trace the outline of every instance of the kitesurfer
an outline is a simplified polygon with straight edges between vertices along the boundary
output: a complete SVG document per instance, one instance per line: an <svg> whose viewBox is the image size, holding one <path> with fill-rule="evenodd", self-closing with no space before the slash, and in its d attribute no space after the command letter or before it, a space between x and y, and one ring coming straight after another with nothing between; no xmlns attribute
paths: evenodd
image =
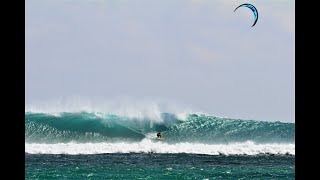
<svg viewBox="0 0 320 180"><path fill-rule="evenodd" d="M161 136L162 132L158 132L157 135L157 139L161 139Z"/></svg>

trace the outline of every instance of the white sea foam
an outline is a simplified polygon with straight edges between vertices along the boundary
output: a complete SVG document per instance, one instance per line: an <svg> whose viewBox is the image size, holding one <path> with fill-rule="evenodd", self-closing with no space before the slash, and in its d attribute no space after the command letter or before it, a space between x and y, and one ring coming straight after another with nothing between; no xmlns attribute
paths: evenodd
<svg viewBox="0 0 320 180"><path fill-rule="evenodd" d="M31 154L92 154L115 153L181 153L196 154L219 155L221 154L226 155L247 155L270 154L284 155L286 154L295 155L295 144L256 144L250 141L243 143L217 144L204 144L186 143L168 144L164 142L154 142L149 139L146 139L142 141L137 143L85 143L81 144L77 143L67 143L47 144L25 143L25 152Z"/></svg>

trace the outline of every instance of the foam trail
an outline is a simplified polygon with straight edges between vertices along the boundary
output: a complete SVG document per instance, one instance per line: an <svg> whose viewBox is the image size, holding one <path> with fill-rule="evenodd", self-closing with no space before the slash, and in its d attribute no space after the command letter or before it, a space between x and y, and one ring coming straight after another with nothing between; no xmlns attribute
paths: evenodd
<svg viewBox="0 0 320 180"><path fill-rule="evenodd" d="M72 155L81 154L92 154L115 153L184 153L195 154L218 155L256 155L263 154L286 155L295 155L295 144L256 144L250 141L242 143L220 144L205 144L185 143L169 144L162 142L154 142L150 140L146 139L138 143L84 143L80 144L78 143L66 143L48 144L26 143L25 146L25 152L31 154L74 154Z"/></svg>

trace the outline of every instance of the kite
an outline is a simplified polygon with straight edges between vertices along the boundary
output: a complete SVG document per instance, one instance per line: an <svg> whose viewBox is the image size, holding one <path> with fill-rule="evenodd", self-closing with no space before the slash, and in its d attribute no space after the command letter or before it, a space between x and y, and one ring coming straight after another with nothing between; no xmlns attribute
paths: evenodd
<svg viewBox="0 0 320 180"><path fill-rule="evenodd" d="M258 19L258 13L257 9L251 4L245 3L243 4L242 4L235 9L234 12L240 7L246 7L252 10L252 11L254 15L254 24L250 27L253 27L256 23Z"/></svg>

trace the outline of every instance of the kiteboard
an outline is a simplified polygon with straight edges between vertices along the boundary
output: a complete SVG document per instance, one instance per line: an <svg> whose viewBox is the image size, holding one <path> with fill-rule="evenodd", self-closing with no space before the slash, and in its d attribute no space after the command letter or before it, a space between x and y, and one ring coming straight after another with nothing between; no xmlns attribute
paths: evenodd
<svg viewBox="0 0 320 180"><path fill-rule="evenodd" d="M165 138L156 138L156 140L165 140Z"/></svg>

